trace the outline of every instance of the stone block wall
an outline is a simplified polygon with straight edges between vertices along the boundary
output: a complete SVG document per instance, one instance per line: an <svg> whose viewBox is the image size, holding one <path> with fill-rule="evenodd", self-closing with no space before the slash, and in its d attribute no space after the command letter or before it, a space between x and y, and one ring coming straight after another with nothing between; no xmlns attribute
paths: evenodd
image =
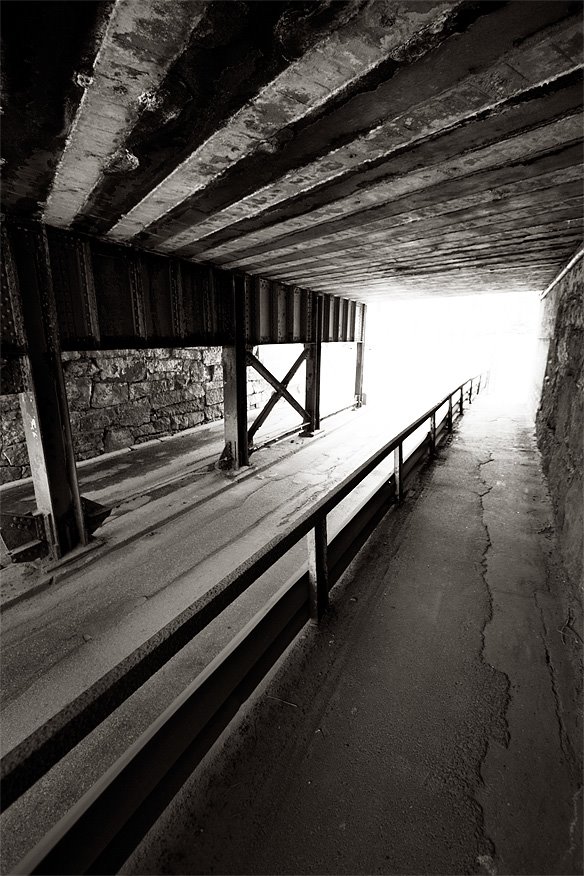
<svg viewBox="0 0 584 876"><path fill-rule="evenodd" d="M536 421L538 442L555 512L559 543L567 573L576 586L582 587L584 536L583 505L584 383L584 260L580 259L551 291L545 300L542 322L543 333L549 340L545 373Z"/></svg>
<svg viewBox="0 0 584 876"><path fill-rule="evenodd" d="M0 484L7 483L30 475L30 470L19 404L18 395L5 395L0 397Z"/></svg>
<svg viewBox="0 0 584 876"><path fill-rule="evenodd" d="M223 417L223 385L220 347L201 348L103 351L63 353L63 365L77 460L82 460L172 434ZM0 411L2 418L0 453L0 483L5 483L31 475L17 394L0 397ZM251 409L262 407L271 391L261 377L248 368L248 404Z"/></svg>

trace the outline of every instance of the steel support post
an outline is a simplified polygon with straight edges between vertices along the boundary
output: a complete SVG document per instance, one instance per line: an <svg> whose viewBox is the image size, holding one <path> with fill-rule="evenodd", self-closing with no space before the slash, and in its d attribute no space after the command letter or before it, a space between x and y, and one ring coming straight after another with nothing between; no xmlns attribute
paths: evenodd
<svg viewBox="0 0 584 876"><path fill-rule="evenodd" d="M223 347L222 355L224 390L224 425L225 447L222 456L228 466L238 469L249 464L249 457L247 427L247 372L245 326L245 286L243 277L233 276L234 343Z"/></svg>
<svg viewBox="0 0 584 876"><path fill-rule="evenodd" d="M49 253L45 229L10 226L3 240L10 298L19 309L26 351L25 364L27 390L19 395L37 509L44 517L49 552L53 558L58 558L79 545L88 543L78 484L68 404L61 360L61 354Z"/></svg>
<svg viewBox="0 0 584 876"><path fill-rule="evenodd" d="M394 476L396 492L397 502L400 505L403 501L403 445L400 443L393 453L394 463Z"/></svg>
<svg viewBox="0 0 584 876"><path fill-rule="evenodd" d="M365 398L363 392L364 353L365 349L365 327L366 309L364 308L363 313L362 332L361 336L362 340L357 342L356 370L355 377L355 396L356 406L361 408L365 403Z"/></svg>
<svg viewBox="0 0 584 876"><path fill-rule="evenodd" d="M452 434L453 428L453 409L452 396L449 396L448 403L447 426L447 431Z"/></svg>
<svg viewBox="0 0 584 876"><path fill-rule="evenodd" d="M300 435L311 437L320 427L320 388L321 360L323 325L323 299L319 294L316 298L313 310L313 331L314 343L305 344L306 356L306 371L305 408L310 420Z"/></svg>
<svg viewBox="0 0 584 876"><path fill-rule="evenodd" d="M327 529L326 516L317 521L314 528L307 534L308 558L310 618L313 623L319 623L328 607L328 564Z"/></svg>
<svg viewBox="0 0 584 876"><path fill-rule="evenodd" d="M473 381L473 380L471 377L470 383L468 401L469 401L469 405L472 404Z"/></svg>
<svg viewBox="0 0 584 876"><path fill-rule="evenodd" d="M459 401L460 415L462 416L464 412L463 401L463 387L461 387L460 390L460 403Z"/></svg>

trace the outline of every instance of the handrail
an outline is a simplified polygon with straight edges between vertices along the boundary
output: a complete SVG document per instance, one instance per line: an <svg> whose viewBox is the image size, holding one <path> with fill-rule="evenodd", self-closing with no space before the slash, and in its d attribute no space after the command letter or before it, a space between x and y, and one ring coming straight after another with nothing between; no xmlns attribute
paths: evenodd
<svg viewBox="0 0 584 876"><path fill-rule="evenodd" d="M2 758L2 798L7 808L241 594L303 537L308 536L308 573L287 583L199 676L23 860L14 873L58 873L109 872L118 868L257 684L310 617L316 623L328 605L328 592L351 558L340 533L327 547L326 516L389 455L394 452L394 474L378 490L383 506L372 508L373 496L362 512L369 522L388 510L388 498L401 502L404 492L404 481L429 449L431 457L442 434L452 432L456 404L462 416L464 394L471 403L476 379L475 394L480 391L482 376L478 374L455 388L372 455L293 524L262 547L75 700ZM428 420L432 421L429 434L404 462L403 442ZM334 580L329 574L333 551L344 557L335 564ZM448 402L448 412L438 425L435 414ZM353 526L350 520L343 532Z"/></svg>

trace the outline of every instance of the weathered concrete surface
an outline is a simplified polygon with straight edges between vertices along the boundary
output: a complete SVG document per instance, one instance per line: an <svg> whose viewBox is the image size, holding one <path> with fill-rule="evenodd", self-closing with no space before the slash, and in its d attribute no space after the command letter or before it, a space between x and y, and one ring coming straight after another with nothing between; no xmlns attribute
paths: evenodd
<svg viewBox="0 0 584 876"><path fill-rule="evenodd" d="M583 499L584 443L584 261L582 257L550 292L544 303L543 320L547 360L541 393L541 401L537 416L538 441L554 507L563 559L573 587L581 592L584 588L583 569L584 535Z"/></svg>
<svg viewBox="0 0 584 876"><path fill-rule="evenodd" d="M466 294L470 284L475 292L540 290L546 287L576 247L580 236L582 141L582 6L569 0L515 0L505 3L446 0L349 0L345 2L181 3L175 15L166 2L113 0L67 16L69 27L59 31L60 7L44 1L21 13L22 4L7 2L5 75L7 98L3 123L7 176L2 198L7 211L163 252L222 265L305 287L366 300L382 295ZM62 41L62 58L55 64L44 34Z"/></svg>
<svg viewBox="0 0 584 876"><path fill-rule="evenodd" d="M386 518L336 590L331 613L320 633L308 629L292 649L286 663L267 681L217 753L182 791L123 870L127 873L581 873L581 630L572 606L565 604L551 521L551 509L539 465L532 424L527 416L478 402L466 415L461 431L401 513Z"/></svg>
<svg viewBox="0 0 584 876"><path fill-rule="evenodd" d="M113 458L90 461L88 468L95 469L93 487L103 486L102 500L114 490L120 501L108 521L102 544L55 569L47 587L3 613L3 746L6 751L98 677L106 666L112 666L151 630L157 630L177 609L174 575L193 551L206 561L191 568L190 580L184 579L181 589L188 602L268 538L271 527L285 526L295 511L309 504L389 435L382 422L375 431L363 408L358 417L350 411L328 422L326 432L314 440L291 439L253 454L254 466L232 480L213 470L192 475L193 452L188 466L173 454L173 445L183 445L188 436L181 436ZM306 564L306 546L301 542L118 709L1 817L1 870L7 873L151 723L217 655L289 576ZM333 537L354 506L371 489L370 480L384 481L390 475L389 465L361 485L329 518L329 536ZM131 495L136 488L136 468L128 458L135 454L144 479L142 493ZM210 443L221 441L211 425L207 427ZM163 473L176 475L167 483L161 483ZM391 425L397 431L405 422Z"/></svg>
<svg viewBox="0 0 584 876"><path fill-rule="evenodd" d="M132 495L132 464L126 454L113 461L119 479L126 480L127 500L123 500L118 486L119 506L101 528L95 545L46 570L47 585L30 600L13 605L3 617L2 656L3 751L7 751L112 668L285 527L361 463L405 423L389 424L387 418L371 416L364 410L347 413L339 426L331 425L317 440L293 438L283 446L263 449L252 456L252 466L232 478L203 463L200 470L178 473L169 484L155 487L156 472L149 474L150 487ZM107 478L103 491L89 492L90 497L105 501Z"/></svg>

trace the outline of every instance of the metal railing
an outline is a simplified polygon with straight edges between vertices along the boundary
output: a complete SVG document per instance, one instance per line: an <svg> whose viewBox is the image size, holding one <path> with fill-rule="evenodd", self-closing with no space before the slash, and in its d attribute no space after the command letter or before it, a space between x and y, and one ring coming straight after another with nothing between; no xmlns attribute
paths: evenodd
<svg viewBox="0 0 584 876"><path fill-rule="evenodd" d="M2 794L4 809L15 801L196 635L304 537L308 543L308 569L286 583L203 671L25 857L12 873L116 873L258 684L308 621L318 622L327 608L329 593L374 528L391 507L402 502L406 484L413 471L434 454L439 442L453 430L454 421L485 385L485 377L480 374L457 387L379 449L284 532L276 536L132 654L2 759ZM327 515L392 453L393 473L358 508L336 537L327 542ZM403 442L428 421L430 429L416 449L404 459ZM437 423L437 412L447 404L445 416Z"/></svg>

